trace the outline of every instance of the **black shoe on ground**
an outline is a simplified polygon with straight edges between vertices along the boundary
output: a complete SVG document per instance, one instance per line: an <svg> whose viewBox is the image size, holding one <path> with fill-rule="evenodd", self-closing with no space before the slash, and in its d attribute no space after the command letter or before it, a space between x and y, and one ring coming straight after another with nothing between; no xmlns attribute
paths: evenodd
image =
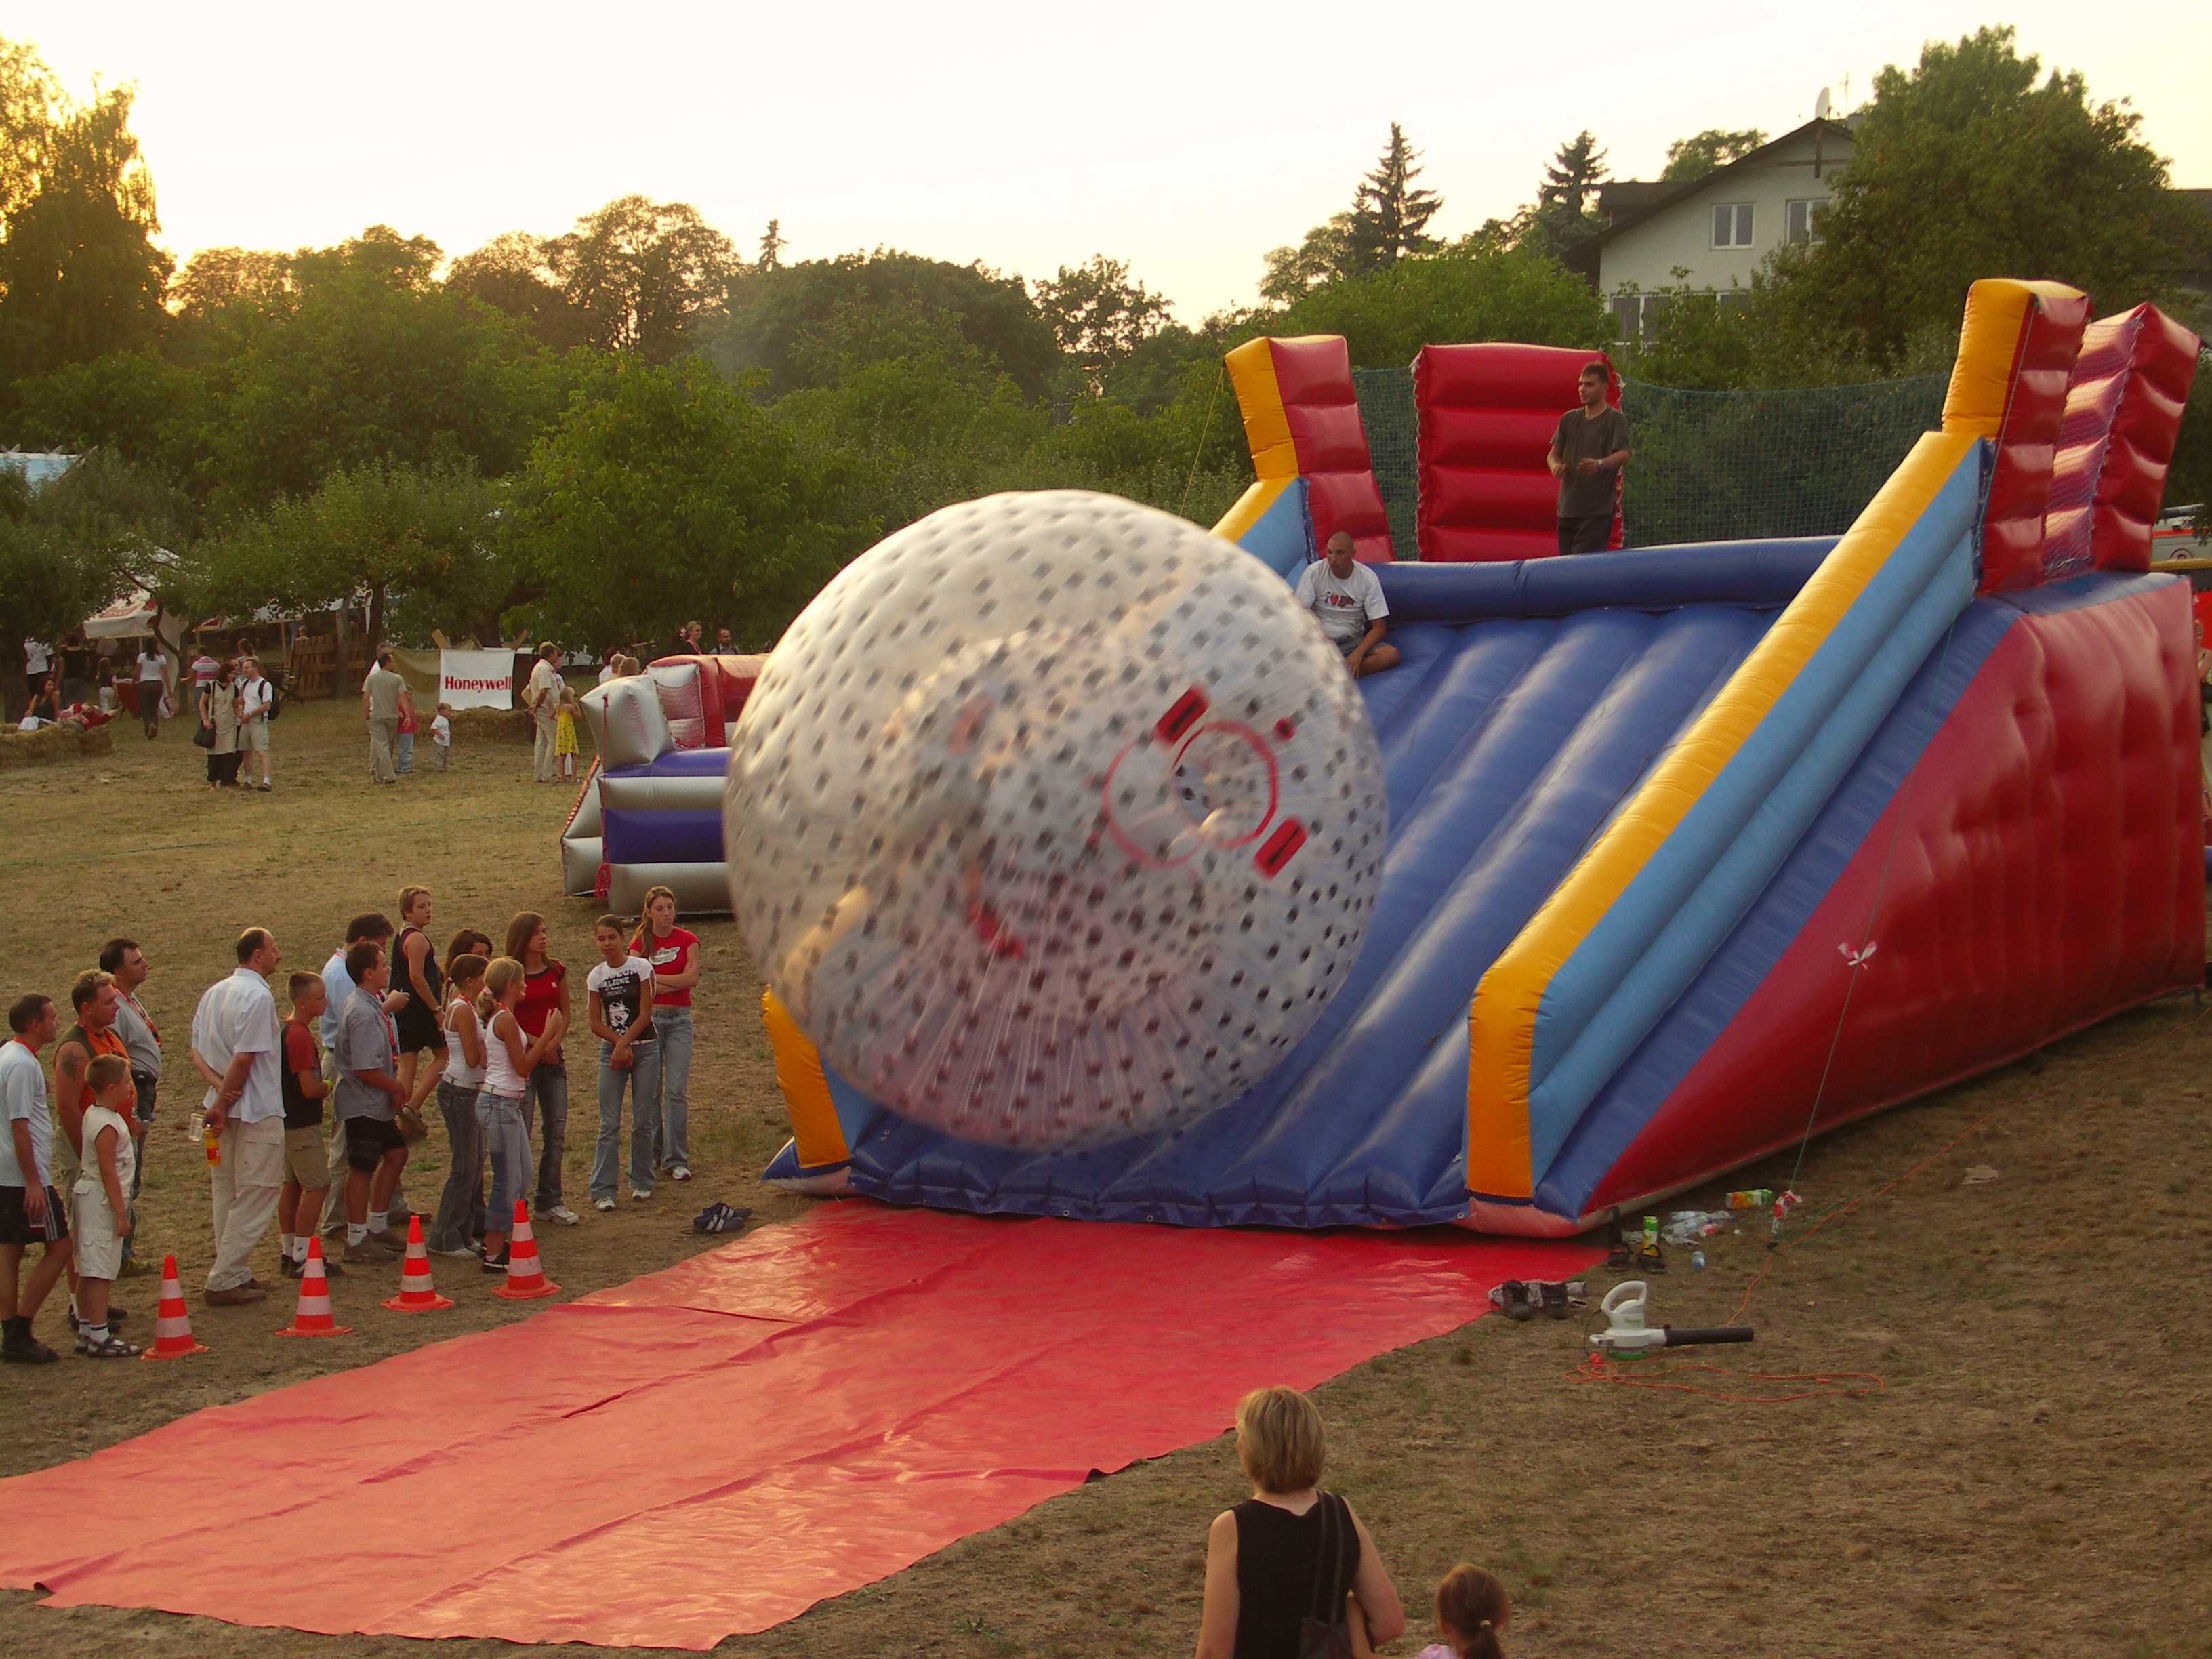
<svg viewBox="0 0 2212 1659"><path fill-rule="evenodd" d="M507 1276L510 1251L503 1249L495 1257L487 1256L482 1264L481 1272L487 1275Z"/></svg>
<svg viewBox="0 0 2212 1659"><path fill-rule="evenodd" d="M60 1355L31 1334L28 1319L9 1320L4 1336L0 1336L0 1362L40 1364L57 1362Z"/></svg>

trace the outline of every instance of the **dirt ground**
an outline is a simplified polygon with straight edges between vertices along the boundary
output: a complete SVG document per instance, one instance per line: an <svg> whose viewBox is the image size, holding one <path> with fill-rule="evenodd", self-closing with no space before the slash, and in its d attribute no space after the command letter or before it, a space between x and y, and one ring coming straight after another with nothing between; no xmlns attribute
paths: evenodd
<svg viewBox="0 0 2212 1659"><path fill-rule="evenodd" d="M1714 1391L1705 1395L1578 1382L1580 1322L1484 1321L1364 1365L1322 1389L1334 1486L1366 1516L1416 1622L1397 1654L1428 1640L1428 1587L1458 1559L1492 1565L1514 1596L1513 1653L2212 1655L2211 1382L2196 1362L2212 1310L2205 1267L2212 1254L2212 1019L2187 995L2121 1017L2024 1063L1814 1143L1804 1163L1802 1243L1769 1259L1757 1235L1714 1240L1702 1274L1678 1250L1655 1293L1655 1317L1675 1324L1723 1323L1750 1286L1755 1345L1689 1354L1737 1373L1631 1372ZM336 704L295 707L276 728L279 787L270 795L210 797L182 727L148 745L125 728L112 758L9 773L0 805L0 991L55 993L118 930L141 939L155 969L143 995L170 1041L177 1073L197 993L230 968L229 941L246 925L271 927L290 968L318 968L354 911L392 906L403 882L432 885L439 939L466 921L497 934L516 908L543 909L572 966L589 961L591 902L560 898L554 837L569 793L529 782L526 750L458 748L453 771L373 789L357 719ZM956 1656L1187 1654L1194 1642L1206 1522L1242 1494L1225 1438L1102 1480L727 1651L787 1659L902 1653ZM210 1310L197 1298L209 1251L203 1164L182 1132L190 1091L168 1089L150 1145L140 1235L147 1249L178 1254L208 1357L176 1366L59 1364L0 1374L0 1476L67 1461L204 1407L530 1314L438 1261L440 1288L459 1305L433 1321L388 1314L342 1281L346 1342L279 1343L288 1293L255 1309ZM540 1239L552 1274L573 1294L627 1280L698 1249L682 1218L718 1196L788 1221L805 1201L763 1192L754 1177L784 1136L750 973L728 924L707 923L692 1106L697 1182ZM14 1592L0 1596L0 1651L39 1659L137 1651L165 1659L396 1658L426 1645L397 1639L324 1638L133 1610L43 1610ZM1814 1389L1741 1374L1874 1373L1881 1392L1771 1403L1725 1400ZM581 1194L595 1116L585 1086L572 1108L568 1191ZM435 1131L407 1178L420 1208L443 1177ZM155 1281L139 1278L118 1295L149 1327ZM1896 1188L1810 1232L1808 1223L1904 1176ZM1724 1183L1782 1185L1786 1157ZM507 1650L496 1642L456 1642L454 1658ZM51 1304L40 1334L58 1344L62 1316Z"/></svg>

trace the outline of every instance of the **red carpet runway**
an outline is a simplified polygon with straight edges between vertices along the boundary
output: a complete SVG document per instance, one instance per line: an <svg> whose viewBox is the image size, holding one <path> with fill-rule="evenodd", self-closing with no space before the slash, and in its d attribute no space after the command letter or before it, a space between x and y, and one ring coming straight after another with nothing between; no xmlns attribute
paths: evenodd
<svg viewBox="0 0 2212 1659"><path fill-rule="evenodd" d="M1486 1290L1505 1278L1566 1277L1596 1259L1587 1249L1443 1232L1315 1236L964 1217L854 1203L831 1206L659 1273L517 1322L193 1415L91 1457L0 1483L0 1512L58 1524L0 1528L0 1585L50 1589L49 1604L143 1607L306 1631L706 1649L726 1635L764 1630L1107 1472L1220 1434L1243 1391L1267 1383L1310 1387L1382 1352L1448 1331L1488 1310Z"/></svg>

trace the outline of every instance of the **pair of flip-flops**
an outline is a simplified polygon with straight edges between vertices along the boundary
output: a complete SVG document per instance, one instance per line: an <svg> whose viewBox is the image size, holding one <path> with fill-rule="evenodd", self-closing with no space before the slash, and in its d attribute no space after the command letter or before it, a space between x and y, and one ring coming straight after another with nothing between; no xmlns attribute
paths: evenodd
<svg viewBox="0 0 2212 1659"><path fill-rule="evenodd" d="M709 1235L738 1231L752 1214L750 1209L719 1201L708 1206L692 1219L691 1230L695 1234Z"/></svg>
<svg viewBox="0 0 2212 1659"><path fill-rule="evenodd" d="M1581 1281L1531 1281L1507 1280L1490 1291L1490 1300L1504 1312L1507 1317L1517 1322L1529 1320L1540 1311L1555 1319L1566 1319L1571 1307L1586 1305L1585 1285Z"/></svg>

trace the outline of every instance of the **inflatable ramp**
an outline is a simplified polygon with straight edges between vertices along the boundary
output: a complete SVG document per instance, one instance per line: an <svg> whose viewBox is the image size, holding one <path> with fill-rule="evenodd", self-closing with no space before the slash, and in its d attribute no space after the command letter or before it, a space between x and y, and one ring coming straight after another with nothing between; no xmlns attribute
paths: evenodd
<svg viewBox="0 0 2212 1659"><path fill-rule="evenodd" d="M1942 432L1927 434L1835 543L1736 544L1486 563L1526 514L1549 430L1512 376L1555 380L1583 356L1524 347L1430 347L1422 356L1422 487L1447 476L1461 537L1449 563L1382 563L1361 477L1367 461L1341 341L1255 341L1230 359L1260 479L1218 528L1291 580L1330 526L1351 528L1383 581L1404 665L1361 684L1386 759L1392 835L1380 905L1358 966L1307 1041L1248 1097L1184 1130L1072 1155L1017 1155L961 1143L888 1116L842 1085L773 1008L769 1024L798 1135L769 1174L792 1185L952 1208L1203 1224L1400 1226L1447 1220L1528 1234L1566 1233L1855 1116L2000 1063L2138 1001L2201 982L2204 890L2190 592L2179 579L2148 574L2148 535L2197 354L2195 338L2148 308L2093 325L2083 296L2056 284L1985 282L1972 298ZM1474 492L1486 477L1497 507L1486 529Z"/></svg>

